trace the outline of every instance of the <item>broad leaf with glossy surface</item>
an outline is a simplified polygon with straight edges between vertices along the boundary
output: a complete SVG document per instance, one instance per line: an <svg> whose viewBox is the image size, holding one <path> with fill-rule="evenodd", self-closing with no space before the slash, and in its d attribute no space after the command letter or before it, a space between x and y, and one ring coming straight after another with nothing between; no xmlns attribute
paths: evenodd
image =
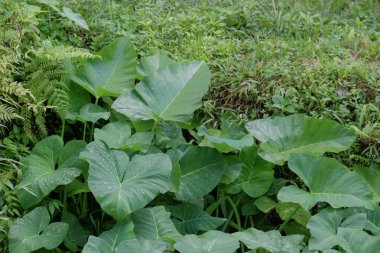
<svg viewBox="0 0 380 253"><path fill-rule="evenodd" d="M66 235L68 228L68 224L61 222L56 222L49 224L50 220L50 216L46 207L38 207L25 215L24 217L16 219L12 224L10 228L8 237L9 239L9 253L28 253L43 248L51 250L59 246L63 241Z"/></svg>
<svg viewBox="0 0 380 253"><path fill-rule="evenodd" d="M141 80L145 78L147 76L164 67L176 63L166 55L158 54L156 55L148 56L141 60L137 67L138 78Z"/></svg>
<svg viewBox="0 0 380 253"><path fill-rule="evenodd" d="M252 197L256 198L262 195L267 192L271 185L274 179L274 171L272 168L272 164L264 160L257 154L258 146L254 145L243 149L239 155L239 159L243 162L243 168L238 178L226 187L226 191L233 194L239 193L242 190L247 194Z"/></svg>
<svg viewBox="0 0 380 253"><path fill-rule="evenodd" d="M86 151L81 152L81 157L85 159L89 162L89 170L88 185L102 209L117 220L122 220L129 214L143 207L151 201L159 193L165 193L169 188L169 180L172 167L170 159L166 154L135 155L130 162L128 155L124 152L120 150L110 150L102 141L95 141L87 145Z"/></svg>
<svg viewBox="0 0 380 253"><path fill-rule="evenodd" d="M170 218L170 213L166 211L163 206L156 206L151 208L145 208L137 211L132 214L132 220L135 225L135 232L138 237L146 240L155 241L161 241L174 242L182 237L181 236L174 225Z"/></svg>
<svg viewBox="0 0 380 253"><path fill-rule="evenodd" d="M79 153L86 144L84 141L80 141L74 140L69 142L64 146L62 138L58 136L49 136L38 143L33 149L30 155L24 158L22 161L23 179L17 187L17 195L24 208L28 208L38 203L59 185L66 185L73 181L78 176L81 174L81 170L85 165L85 163L79 159Z"/></svg>
<svg viewBox="0 0 380 253"><path fill-rule="evenodd" d="M211 75L206 65L201 62L183 62L169 65L160 69L148 76L142 81L132 90L117 98L111 107L134 121L144 120L169 121L188 122L192 117L193 112L201 106L201 100L203 96L207 91L210 84Z"/></svg>
<svg viewBox="0 0 380 253"><path fill-rule="evenodd" d="M302 248L300 244L304 236L302 235L298 235L282 236L280 232L275 230L265 232L252 228L250 228L242 232L237 232L231 235L237 238L241 241L250 249L254 250L259 248L263 248L273 253L299 253Z"/></svg>
<svg viewBox="0 0 380 253"><path fill-rule="evenodd" d="M225 171L225 161L222 155L214 149L206 147L191 146L185 151L180 161L181 174L179 190L175 195L178 200L194 200L202 197L213 190L219 182Z"/></svg>
<svg viewBox="0 0 380 253"><path fill-rule="evenodd" d="M136 76L136 67L137 63L136 58L136 54L134 50L132 42L127 38L120 38L106 46L97 54L101 58L89 59L85 62L84 66L77 70L75 74L71 74L71 79L89 92L97 98L107 96L118 96L134 88L134 84Z"/></svg>
<svg viewBox="0 0 380 253"><path fill-rule="evenodd" d="M278 194L278 199L284 202L291 202L300 204L307 211L319 202L328 202L333 208L348 207L365 207L370 209L374 209L375 203L373 200L371 191L361 177L356 173L351 171L346 167L335 159L323 157L319 158L303 154L291 154L289 158L289 168L300 177L307 187L309 188L310 192L301 189L293 185L283 187Z"/></svg>
<svg viewBox="0 0 380 253"><path fill-rule="evenodd" d="M363 231L358 229L344 228L338 228L338 237L340 242L339 245L348 253L374 253L379 251L380 247L380 236L373 236Z"/></svg>
<svg viewBox="0 0 380 253"><path fill-rule="evenodd" d="M335 153L343 151L349 148L355 140L355 134L349 129L337 122L325 119L318 119L299 114L291 115L292 116L261 119L247 123L246 128L255 138L262 142L260 146L259 155L266 160L281 166L288 160L289 154L294 153L303 153L315 156L320 156L327 152L333 152Z"/></svg>

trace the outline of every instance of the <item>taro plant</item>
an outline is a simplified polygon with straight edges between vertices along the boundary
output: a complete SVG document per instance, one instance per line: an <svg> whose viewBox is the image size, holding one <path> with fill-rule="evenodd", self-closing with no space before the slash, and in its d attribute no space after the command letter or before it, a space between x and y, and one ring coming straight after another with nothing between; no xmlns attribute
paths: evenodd
<svg viewBox="0 0 380 253"><path fill-rule="evenodd" d="M192 121L193 112L201 106L202 97L209 88L211 75L206 65L198 61L176 63L164 55L149 56L138 63L131 42L125 37L107 46L95 58L71 66L72 100L66 115L68 120L93 123L89 138L64 142L60 136L50 136L38 143L22 163L23 179L17 187L17 195L27 214L13 222L9 235L10 253L29 252L43 248L60 252L174 252L188 253L279 252L295 253L306 252L376 252L380 243L379 189L376 183L380 178L380 172L375 168L349 168L332 157L332 153L348 152L356 137L352 131L336 122L299 114L285 117L258 119L246 124L246 130L223 117L221 129L212 129L205 124L199 125ZM91 94L96 103L90 104Z"/></svg>

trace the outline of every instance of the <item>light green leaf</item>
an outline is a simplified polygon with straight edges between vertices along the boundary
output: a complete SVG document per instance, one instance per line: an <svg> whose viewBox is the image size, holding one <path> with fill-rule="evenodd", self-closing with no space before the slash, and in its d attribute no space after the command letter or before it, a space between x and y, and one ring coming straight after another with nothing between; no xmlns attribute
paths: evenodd
<svg viewBox="0 0 380 253"><path fill-rule="evenodd" d="M153 240L147 240L139 238L140 239L136 239L128 240L123 242L116 248L115 253L125 253L129 252L134 253L161 253L166 252L167 247L167 243L161 240L151 241Z"/></svg>
<svg viewBox="0 0 380 253"><path fill-rule="evenodd" d="M183 203L177 206L167 207L171 213L173 217L173 221L177 229L183 234L194 234L199 231L206 231L218 228L220 226L227 220L223 218L212 217L200 207L197 205L189 203Z"/></svg>
<svg viewBox="0 0 380 253"><path fill-rule="evenodd" d="M78 251L78 246L82 247L86 244L88 236L79 222L76 216L75 216L66 210L63 210L62 215L61 221L67 224L68 224L68 230L66 236L64 240L64 245L69 249L74 252Z"/></svg>
<svg viewBox="0 0 380 253"><path fill-rule="evenodd" d="M170 213L166 211L163 206L154 206L156 207L140 209L132 214L132 220L135 226L135 232L138 237L143 239L155 241L160 239L168 241L173 242L177 240L182 237L177 230L174 225L170 218Z"/></svg>
<svg viewBox="0 0 380 253"><path fill-rule="evenodd" d="M63 141L60 136L50 136L37 143L29 156L25 157L22 161L23 179L17 187L17 195L20 202L25 209L29 208L38 203L59 185L66 185L73 181L75 177L79 176L81 174L81 170L85 165L85 163L79 159L79 153L86 144L84 141L71 141L64 146Z"/></svg>
<svg viewBox="0 0 380 253"><path fill-rule="evenodd" d="M68 224L61 222L57 222L49 224L50 218L48 211L46 207L38 207L25 215L24 217L16 219L12 224L9 231L9 253L28 253L43 248L51 250L57 247L61 244L65 237L68 229Z"/></svg>
<svg viewBox="0 0 380 253"><path fill-rule="evenodd" d="M372 236L365 232L361 230L348 228L338 228L338 237L340 242L340 246L348 253L374 253L379 251L380 245L380 236Z"/></svg>
<svg viewBox="0 0 380 253"><path fill-rule="evenodd" d="M348 207L365 207L370 209L374 209L375 203L372 198L372 194L363 180L357 173L351 171L346 167L335 159L323 157L319 158L303 154L291 154L289 157L289 168L301 178L305 184L310 189L310 193L293 185L284 187L278 192L278 200L285 202L291 202L300 204L306 210L310 210L317 202L328 202L333 208Z"/></svg>
<svg viewBox="0 0 380 253"><path fill-rule="evenodd" d="M79 13L75 13L69 8L63 7L63 13L59 13L63 16L66 17L72 21L77 25L82 28L89 30L88 24L87 23L84 19L82 15Z"/></svg>
<svg viewBox="0 0 380 253"><path fill-rule="evenodd" d="M108 124L103 127L104 128L98 129L96 127L94 134L94 139L97 140L104 141L107 145L107 146L111 148L118 149L122 147L122 146L126 144L131 135L131 129L127 123L125 122L113 122Z"/></svg>
<svg viewBox="0 0 380 253"><path fill-rule="evenodd" d="M129 137L123 146L120 148L125 149L129 149L137 151L147 151L150 147L152 143L154 137L154 133L152 132L136 132L138 133L134 133L130 138Z"/></svg>
<svg viewBox="0 0 380 253"><path fill-rule="evenodd" d="M365 181L373 193L373 195L377 202L380 202L380 183L379 185L380 179L380 170L373 168L367 167L369 168L358 166L353 169L365 180Z"/></svg>
<svg viewBox="0 0 380 253"><path fill-rule="evenodd" d="M198 132L198 135L204 137L204 140L200 144L200 146L206 146L215 147L219 152L223 152L227 153L235 150L239 151L246 147L252 146L254 143L253 136L249 135L242 132L234 133L226 133L221 130L215 129L208 129L203 125Z"/></svg>
<svg viewBox="0 0 380 253"><path fill-rule="evenodd" d="M219 182L225 171L225 161L222 155L214 149L203 147L192 146L187 149L180 160L180 164L182 175L181 175L179 191L175 193L177 199L182 200L191 200L200 198L213 190Z"/></svg>
<svg viewBox="0 0 380 253"><path fill-rule="evenodd" d="M102 233L98 237L90 236L88 241L83 249L82 253L110 253L123 252L118 250L119 246L124 248L123 242L127 242L133 240L135 237L133 230L134 227L132 222L125 221L127 222L117 223L112 229Z"/></svg>
<svg viewBox="0 0 380 253"><path fill-rule="evenodd" d="M88 184L94 196L101 206L103 210L113 217L117 220L123 220L129 214L143 207L155 198L158 193L164 193L168 191L169 187L169 180L172 168L170 158L165 154L136 155L129 161L128 155L124 152L120 150L110 150L103 142L95 141L87 145L86 151L81 152L81 158L86 159L89 163L89 171Z"/></svg>
<svg viewBox="0 0 380 253"><path fill-rule="evenodd" d="M203 96L207 91L210 84L211 75L206 65L200 62L183 62L166 66L160 69L148 76L136 86L134 90L128 92L116 99L112 106L113 109L125 115L133 121L146 120L153 119L157 121L169 121L188 122L192 117L192 113L201 106L201 100Z"/></svg>
<svg viewBox="0 0 380 253"><path fill-rule="evenodd" d="M84 66L77 70L75 74L71 74L70 78L97 98L107 96L118 96L134 88L134 84L136 76L136 54L134 50L132 42L127 38L120 38L103 48L98 54L101 58L89 59L85 62Z"/></svg>
<svg viewBox="0 0 380 253"><path fill-rule="evenodd" d="M293 219L300 224L306 226L311 216L310 212L305 210L297 204L284 202L279 202L276 207L276 210L282 220Z"/></svg>
<svg viewBox="0 0 380 253"><path fill-rule="evenodd" d="M262 196L260 197L254 201L255 206L262 212L264 213L268 213L273 209L276 207L277 203L273 200L270 198L266 196Z"/></svg>
<svg viewBox="0 0 380 253"><path fill-rule="evenodd" d="M80 121L84 123L87 122L93 122L93 123L99 120L100 119L108 120L108 119L110 116L110 112L97 105L93 104L90 103L83 106L80 110L79 114L80 115L76 118Z"/></svg>
<svg viewBox="0 0 380 253"><path fill-rule="evenodd" d="M304 236L298 235L282 236L279 231L273 230L266 232L261 231L253 228L250 228L242 232L237 232L232 235L237 238L241 241L250 249L254 250L259 248L263 248L273 253L299 253L302 248L300 244Z"/></svg>
<svg viewBox="0 0 380 253"><path fill-rule="evenodd" d="M310 230L311 236L309 240L309 248L312 250L319 250L330 249L338 244L337 229L341 224L343 220L344 214L344 210L339 209L325 208L320 212L313 216L311 218L308 224L307 223L307 228Z"/></svg>
<svg viewBox="0 0 380 253"><path fill-rule="evenodd" d="M272 168L272 164L264 160L257 154L258 146L254 145L243 149L239 155L239 159L243 162L243 168L238 178L233 182L226 187L226 191L233 194L239 193L242 190L251 197L256 198L262 195L267 192L271 185L274 179L274 172Z"/></svg>
<svg viewBox="0 0 380 253"><path fill-rule="evenodd" d="M229 184L236 180L239 176L240 175L243 168L243 164L239 158L235 156L226 156L225 159L227 163L224 175L222 176L221 183L228 184Z"/></svg>
<svg viewBox="0 0 380 253"><path fill-rule="evenodd" d="M260 146L259 155L266 160L279 165L283 165L288 159L290 153L303 153L315 156L320 156L327 152L333 152L337 153L349 148L355 140L355 134L349 129L333 121L325 119L318 119L299 114L296 115L256 120L248 123L246 126L247 130L257 139L262 142Z"/></svg>
<svg viewBox="0 0 380 253"><path fill-rule="evenodd" d="M144 79L147 76L164 67L175 63L175 62L165 55L158 54L156 55L149 56L141 60L141 61L137 66L137 70L138 76L140 80Z"/></svg>
<svg viewBox="0 0 380 253"><path fill-rule="evenodd" d="M363 213L356 213L350 216L344 220L345 214L345 210L339 209L326 208L321 211L312 217L306 227L310 230L311 236L309 240L309 248L313 250L326 250L334 247L339 244L339 240L337 234L338 227L342 227L356 229L363 229L366 223L366 215Z"/></svg>
<svg viewBox="0 0 380 253"><path fill-rule="evenodd" d="M239 243L237 239L230 235L222 232L218 231L211 230L201 235L186 235L179 241L174 246L176 250L182 253L231 253L236 251L239 247Z"/></svg>

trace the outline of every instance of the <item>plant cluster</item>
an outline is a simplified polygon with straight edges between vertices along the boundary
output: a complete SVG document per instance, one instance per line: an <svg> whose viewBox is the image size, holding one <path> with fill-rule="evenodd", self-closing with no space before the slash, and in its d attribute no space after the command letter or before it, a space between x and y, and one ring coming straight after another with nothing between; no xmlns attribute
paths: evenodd
<svg viewBox="0 0 380 253"><path fill-rule="evenodd" d="M9 253L26 253L42 249L60 252L171 252L192 253L199 252L222 253L245 252L342 252L353 253L376 252L380 243L379 188L380 173L378 166L349 168L325 154L337 153L350 149L356 138L352 130L332 120L314 118L302 114L254 120L242 126L236 123L231 115L225 114L221 119L220 130L193 121L193 112L200 108L202 98L210 88L211 74L205 63L197 61L176 62L164 55L147 56L139 61L130 39L120 38L106 46L91 58L67 63L66 70L69 74L68 105L63 113L66 124L83 124L82 140L64 141L65 123L62 127L62 136L51 135L37 143L28 156L21 160L22 179L16 187L17 196L23 208L29 212L12 222L9 232Z"/></svg>

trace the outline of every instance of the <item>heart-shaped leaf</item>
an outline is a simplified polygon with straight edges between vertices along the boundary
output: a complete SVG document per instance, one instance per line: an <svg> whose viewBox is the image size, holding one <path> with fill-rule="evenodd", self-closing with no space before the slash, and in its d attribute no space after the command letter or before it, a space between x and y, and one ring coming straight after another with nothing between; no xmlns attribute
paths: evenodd
<svg viewBox="0 0 380 253"><path fill-rule="evenodd" d="M222 155L214 149L205 147L192 146L185 151L180 161L181 174L179 191L175 194L177 199L182 200L194 200L202 197L213 190L219 182L225 170L225 161Z"/></svg>
<svg viewBox="0 0 380 253"><path fill-rule="evenodd" d="M293 219L298 223L305 226L308 222L311 216L310 212L305 210L297 204L284 202L278 202L276 206L276 211L282 220L286 220Z"/></svg>
<svg viewBox="0 0 380 253"><path fill-rule="evenodd" d="M141 62L137 65L137 69L138 77L141 80L145 78L147 76L164 67L176 63L167 56L158 54L156 55L149 56L141 60Z"/></svg>
<svg viewBox="0 0 380 253"><path fill-rule="evenodd" d="M115 253L124 253L128 252L135 253L133 252L140 253L160 253L169 252L165 249L167 249L167 243L161 240L155 240L155 241L138 238L139 239L134 239L125 241L123 242L116 248Z"/></svg>
<svg viewBox="0 0 380 253"><path fill-rule="evenodd" d="M288 159L290 153L303 153L315 156L320 156L327 152L339 152L348 149L356 139L355 135L351 130L333 121L325 119L318 119L298 114L290 116L256 120L248 123L246 126L247 130L257 139L262 142L260 146L259 155L266 160L278 165L283 165Z"/></svg>
<svg viewBox="0 0 380 253"><path fill-rule="evenodd" d="M239 159L243 162L243 168L238 178L226 187L226 191L233 194L239 193L242 190L251 197L256 198L262 195L267 192L271 185L274 179L274 172L272 168L272 164L264 160L257 154L258 146L254 145L243 149L239 155Z"/></svg>
<svg viewBox="0 0 380 253"><path fill-rule="evenodd" d="M177 230L174 225L170 218L170 213L166 211L163 206L154 206L156 207L140 209L132 214L132 219L135 226L135 232L138 237L147 240L155 241L158 240L163 240L171 242L175 242L177 240L182 237Z"/></svg>
<svg viewBox="0 0 380 253"><path fill-rule="evenodd" d="M134 84L136 76L136 67L137 63L136 58L136 54L133 48L132 42L127 38L120 38L105 47L97 54L101 57L92 59L88 59L83 66L70 76L72 80L81 86L97 98L107 96L118 96L134 88Z"/></svg>
<svg viewBox="0 0 380 253"><path fill-rule="evenodd" d="M25 215L24 217L16 219L12 224L9 231L9 253L28 253L43 248L51 250L57 247L62 243L66 235L68 228L68 224L61 222L56 222L49 224L50 220L49 212L46 207L38 207Z"/></svg>
<svg viewBox="0 0 380 253"><path fill-rule="evenodd" d="M373 200L371 192L361 177L356 173L351 171L346 167L335 159L323 157L319 158L303 154L291 154L289 157L289 168L301 178L305 184L310 189L310 193L295 186L286 186L281 189L278 194L278 199L284 202L291 202L300 204L306 210L310 210L317 202L328 202L333 208L348 207L365 207L370 209L374 209L375 203Z"/></svg>
<svg viewBox="0 0 380 253"><path fill-rule="evenodd" d="M110 150L102 141L95 141L87 145L86 151L81 152L81 157L85 159L89 162L89 170L88 185L102 209L117 220L122 220L129 214L143 207L151 201L159 192L164 193L169 190L169 180L172 168L170 158L165 154L160 154L136 155L129 161L128 155L124 152L120 150Z"/></svg>
<svg viewBox="0 0 380 253"><path fill-rule="evenodd" d="M177 229L183 234L194 234L200 230L202 231L206 231L218 228L220 226L227 220L223 218L212 217L200 207L197 205L189 203L184 203L179 205L170 207L168 208L174 218L173 217L173 221Z"/></svg>
<svg viewBox="0 0 380 253"><path fill-rule="evenodd" d="M304 236L302 235L298 235L282 236L279 231L273 230L266 232L261 231L253 228L250 228L242 232L237 232L231 235L237 238L241 241L250 249L254 250L259 248L263 248L270 252L275 253L299 253L302 248L300 244Z"/></svg>
<svg viewBox="0 0 380 253"><path fill-rule="evenodd" d="M125 221L127 222L117 223L112 229L102 233L98 237L90 236L88 241L83 249L82 253L105 253L128 252L124 250L123 252L117 249L125 249L125 245L122 243L129 242L135 239L135 234L133 230L134 227L132 222Z"/></svg>
<svg viewBox="0 0 380 253"><path fill-rule="evenodd" d="M73 181L75 177L79 176L81 174L81 170L85 165L85 163L79 159L79 152L83 149L86 144L84 141L79 141L75 140L69 142L64 146L62 138L58 136L49 136L38 143L33 149L30 155L24 158L22 161L23 179L17 187L17 195L24 208L28 208L38 203L59 185L66 185Z"/></svg>
<svg viewBox="0 0 380 253"><path fill-rule="evenodd" d="M211 230L201 235L186 235L179 241L174 246L176 250L182 253L231 253L236 251L239 247L239 243L237 239L228 234L218 231Z"/></svg>
<svg viewBox="0 0 380 253"><path fill-rule="evenodd" d="M159 69L155 72L148 76L142 81L132 90L117 98L111 107L134 121L144 120L169 121L188 122L192 117L192 113L201 106L201 100L203 96L207 91L210 84L211 75L206 65L200 62L184 62L182 63L172 64Z"/></svg>

